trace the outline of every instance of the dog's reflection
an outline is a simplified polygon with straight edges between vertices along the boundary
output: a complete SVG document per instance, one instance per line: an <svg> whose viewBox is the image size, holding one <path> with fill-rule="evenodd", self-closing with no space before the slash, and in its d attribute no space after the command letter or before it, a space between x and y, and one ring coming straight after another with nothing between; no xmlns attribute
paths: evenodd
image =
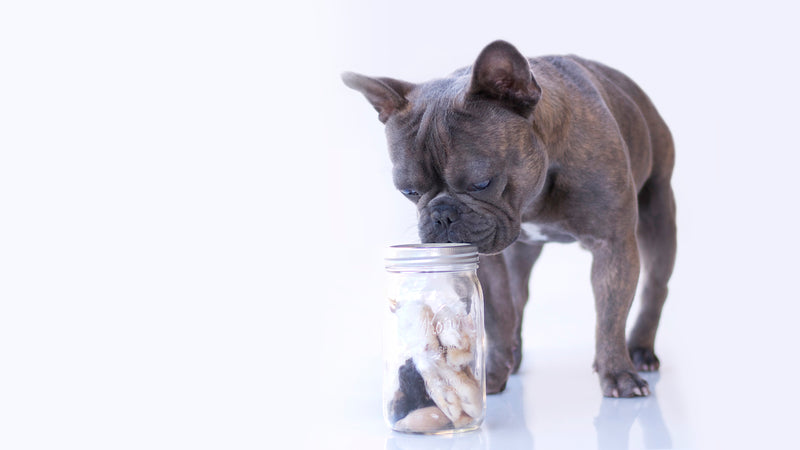
<svg viewBox="0 0 800 450"><path fill-rule="evenodd" d="M637 419L642 429L644 440L644 447L648 449L667 449L672 448L671 438L661 413L655 388L660 376L656 373L641 374L649 383L652 393L649 397L627 399L603 398L598 414L594 421L597 437L598 446L599 450L622 449L629 449L629 440L631 427Z"/></svg>

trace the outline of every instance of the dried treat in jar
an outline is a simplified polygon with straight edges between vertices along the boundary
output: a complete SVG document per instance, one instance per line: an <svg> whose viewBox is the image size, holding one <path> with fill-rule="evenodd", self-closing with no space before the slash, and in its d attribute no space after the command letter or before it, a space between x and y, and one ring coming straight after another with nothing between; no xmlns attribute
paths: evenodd
<svg viewBox="0 0 800 450"><path fill-rule="evenodd" d="M434 405L434 403L428 394L425 387L424 381L413 363L412 359L409 358L398 370L399 387L389 407L389 419L393 423L407 416L410 411Z"/></svg>
<svg viewBox="0 0 800 450"><path fill-rule="evenodd" d="M424 408L415 410L411 412L403 419L395 423L395 429L399 431L418 433L427 433L440 431L453 427L450 420L436 405Z"/></svg>

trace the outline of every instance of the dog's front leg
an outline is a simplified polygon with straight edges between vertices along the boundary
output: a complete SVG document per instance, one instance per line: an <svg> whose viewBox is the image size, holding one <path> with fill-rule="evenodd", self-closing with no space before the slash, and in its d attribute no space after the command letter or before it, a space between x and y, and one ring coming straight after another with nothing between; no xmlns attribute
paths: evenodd
<svg viewBox="0 0 800 450"><path fill-rule="evenodd" d="M505 389L506 383L515 366L514 352L516 327L519 320L512 298L510 287L508 268L502 254L494 255L481 255L478 274L483 290L484 297L485 323L487 342L487 373L486 386L488 394L499 393Z"/></svg>
<svg viewBox="0 0 800 450"><path fill-rule="evenodd" d="M649 395L648 383L639 376L630 358L625 341L625 328L627 316L635 293L640 270L639 255L635 236L632 231L621 238L592 243L593 262L591 275L596 307L596 353L594 366L599 375L604 397L629 397Z"/></svg>

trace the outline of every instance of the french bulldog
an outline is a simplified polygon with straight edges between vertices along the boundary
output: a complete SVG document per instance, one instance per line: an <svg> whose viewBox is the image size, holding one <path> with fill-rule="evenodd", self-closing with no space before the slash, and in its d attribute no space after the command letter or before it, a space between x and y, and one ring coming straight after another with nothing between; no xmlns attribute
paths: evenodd
<svg viewBox="0 0 800 450"><path fill-rule="evenodd" d="M546 242L576 242L592 253L591 280L595 299L596 317L594 370L598 373L603 395L610 397L646 396L651 391L637 371L657 371L660 363L654 351L654 341L676 255L675 203L671 183L675 151L670 131L647 95L631 79L615 69L574 55L527 58L506 41L494 41L483 49L472 66L461 69L444 78L417 84L390 78L376 78L348 72L341 75L346 86L361 92L377 111L379 120L384 122L395 187L418 207L420 236L422 242L464 242L476 245L481 255L478 277L484 289L487 342L487 393L502 392L510 375L519 369L521 360L521 320L529 295L529 275ZM643 272L642 307L626 342L626 322L642 268Z"/></svg>

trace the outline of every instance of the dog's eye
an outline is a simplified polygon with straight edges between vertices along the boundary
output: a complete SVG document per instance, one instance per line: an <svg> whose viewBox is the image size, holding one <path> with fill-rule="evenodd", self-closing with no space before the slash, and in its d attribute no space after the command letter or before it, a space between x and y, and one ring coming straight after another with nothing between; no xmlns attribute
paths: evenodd
<svg viewBox="0 0 800 450"><path fill-rule="evenodd" d="M484 190L490 185L491 181L491 179L482 182L471 185L468 189L469 192L476 192Z"/></svg>
<svg viewBox="0 0 800 450"><path fill-rule="evenodd" d="M408 197L418 197L420 194L416 191L409 189L401 189L400 192L404 195Z"/></svg>

